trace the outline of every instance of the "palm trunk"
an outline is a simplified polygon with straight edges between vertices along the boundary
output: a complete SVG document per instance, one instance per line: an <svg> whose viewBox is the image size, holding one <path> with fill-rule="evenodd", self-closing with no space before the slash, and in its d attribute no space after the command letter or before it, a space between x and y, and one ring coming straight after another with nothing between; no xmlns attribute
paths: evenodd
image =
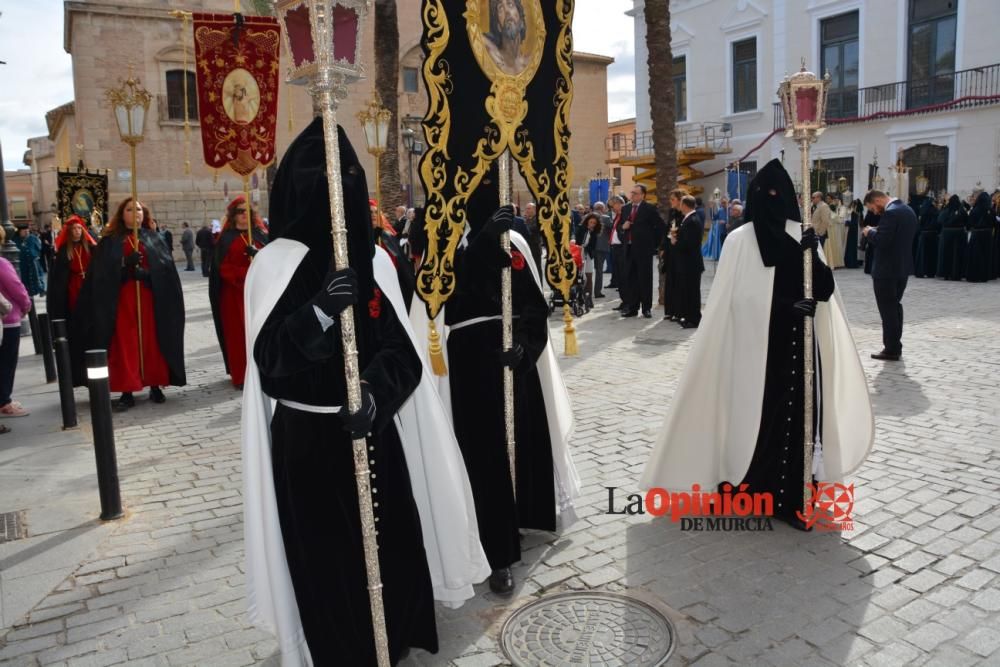
<svg viewBox="0 0 1000 667"><path fill-rule="evenodd" d="M675 96L672 72L672 60L669 0L648 0L645 4L646 40L648 56L650 112L652 124L656 178L657 205L663 220L669 220L669 192L677 186L677 166L675 124Z"/></svg>
<svg viewBox="0 0 1000 667"><path fill-rule="evenodd" d="M396 0L374 0L374 28L375 58L375 87L381 99L382 105L391 112L390 124L387 138L387 150L380 158L381 196L383 201L378 203L382 210L391 212L396 205L404 202L402 192L399 162L399 92L399 32Z"/></svg>

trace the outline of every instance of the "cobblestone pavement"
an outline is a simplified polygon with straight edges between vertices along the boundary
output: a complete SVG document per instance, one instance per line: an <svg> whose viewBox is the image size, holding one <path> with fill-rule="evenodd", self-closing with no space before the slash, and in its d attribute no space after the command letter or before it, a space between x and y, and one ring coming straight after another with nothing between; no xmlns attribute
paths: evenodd
<svg viewBox="0 0 1000 667"><path fill-rule="evenodd" d="M503 664L496 637L509 611L546 593L586 589L627 591L663 609L679 630L673 665L1000 665L1000 339L995 335L1000 318L998 286L912 280L906 298L905 363L881 364L867 357L880 347L880 329L869 280L859 271L837 271L869 382L879 430L874 451L855 479L855 529L848 533L801 533L779 523L767 533L684 532L666 520L606 514L608 485L634 490L686 356L692 334L660 319L618 321L607 299L577 323L582 355L561 361L573 397L576 416L574 455L585 484L578 522L559 536L532 532L526 537L523 563L515 569L518 586L512 601L497 599L485 588L460 610L437 612L441 651L434 656L415 650L404 664L470 667ZM25 615L2 620L0 663L15 665L225 665L276 664L274 638L248 626L245 618L239 441L239 396L222 377L221 359L212 331L204 281L183 273L188 308L187 353L190 386L167 392L168 403L156 407L145 400L115 423L127 519L108 526L55 525L50 538L14 556L0 549L0 567L34 562L80 531L90 540L78 561L57 581L37 579L37 601ZM37 509L93 517L97 501L85 418L74 454L48 461L46 472L72 501L47 493L48 506L5 475L0 493L0 512L27 507L29 529ZM38 434L0 443L0 463L16 459L21 447L47 446L63 435L39 423ZM56 394L21 388L35 400L38 419L58 420ZM38 379L38 357L22 356L23 377Z"/></svg>

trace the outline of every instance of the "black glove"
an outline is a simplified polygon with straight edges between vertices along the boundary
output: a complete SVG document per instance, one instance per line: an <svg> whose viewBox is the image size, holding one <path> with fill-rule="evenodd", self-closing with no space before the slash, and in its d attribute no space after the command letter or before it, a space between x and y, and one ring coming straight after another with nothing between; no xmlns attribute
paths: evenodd
<svg viewBox="0 0 1000 667"><path fill-rule="evenodd" d="M331 267L323 282L323 287L313 299L313 303L317 306L329 317L334 317L340 314L344 309L357 303L357 295L358 291L357 276L354 270L350 268L338 270Z"/></svg>
<svg viewBox="0 0 1000 667"><path fill-rule="evenodd" d="M815 299L803 299L794 303L792 306L793 311L797 314L804 317L806 316L811 317L815 317L816 305L817 303Z"/></svg>
<svg viewBox="0 0 1000 667"><path fill-rule="evenodd" d="M341 418L344 430L348 432L354 440L360 439L370 435L376 414L376 408L373 395L367 383L361 382L361 409L355 413L349 413L346 406L342 407L336 414Z"/></svg>
<svg viewBox="0 0 1000 667"><path fill-rule="evenodd" d="M150 271L141 267L136 267L133 272L135 280L144 282L151 286L152 286L151 277Z"/></svg>
<svg viewBox="0 0 1000 667"><path fill-rule="evenodd" d="M490 236L497 238L504 232L510 231L513 223L513 208L510 204L497 210L486 224L485 229Z"/></svg>
<svg viewBox="0 0 1000 667"><path fill-rule="evenodd" d="M135 268L140 264L141 260L141 253L134 251L124 257L123 261L123 265L128 268Z"/></svg>
<svg viewBox="0 0 1000 667"><path fill-rule="evenodd" d="M252 258L256 256L259 251L256 247L248 244L245 248L245 252L248 257Z"/></svg>
<svg viewBox="0 0 1000 667"><path fill-rule="evenodd" d="M808 227L803 231L800 244L803 250L816 250L818 247L818 239L814 228Z"/></svg>
<svg viewBox="0 0 1000 667"><path fill-rule="evenodd" d="M516 343L515 342L511 349L505 351L501 351L499 356L502 364L507 367L513 369L520 364L523 357L524 351L522 346Z"/></svg>

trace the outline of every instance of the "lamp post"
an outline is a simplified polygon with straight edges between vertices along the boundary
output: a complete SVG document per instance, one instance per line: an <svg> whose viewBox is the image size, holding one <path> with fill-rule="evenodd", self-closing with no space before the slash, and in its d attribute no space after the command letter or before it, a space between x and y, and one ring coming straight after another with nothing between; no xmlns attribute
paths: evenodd
<svg viewBox="0 0 1000 667"><path fill-rule="evenodd" d="M413 196L414 181L413 176L413 160L415 137L415 131L411 128L407 127L402 132L402 140L408 156L408 208L412 208L414 199Z"/></svg>
<svg viewBox="0 0 1000 667"><path fill-rule="evenodd" d="M804 58L800 71L783 80L778 90L787 122L785 136L793 139L798 143L801 155L802 191L801 209L804 229L809 228L810 193L809 147L826 128L825 114L830 77L829 73L822 79L805 69ZM803 327L804 333L803 361L804 365L804 433L803 512L808 515L813 489L813 470L815 429L813 424L814 406L814 366L813 319L806 316ZM804 298L812 299L813 288L812 250L805 250L803 260L803 276Z"/></svg>
<svg viewBox="0 0 1000 667"><path fill-rule="evenodd" d="M356 115L363 127L367 151L375 157L375 189L376 211L380 225L381 221L380 162L381 157L386 151L389 125L392 118L391 112L382 106L380 96L375 90L365 108Z"/></svg>
<svg viewBox="0 0 1000 667"><path fill-rule="evenodd" d="M106 95L112 107L121 141L129 146L130 162L131 201L133 225L133 247L135 252L139 252L139 233L141 209L138 205L137 196L136 146L143 141L145 119L152 97L150 93L142 87L139 79L135 77L130 66L129 77L117 88L111 88L106 91ZM144 377L144 362L142 322L141 293L140 283L136 279L135 286L137 309L137 328L138 334L140 377Z"/></svg>
<svg viewBox="0 0 1000 667"><path fill-rule="evenodd" d="M336 112L339 102L347 97L347 85L358 80L363 74L360 58L362 20L370 9L370 0L277 0L276 13L281 24L284 43L292 61L287 82L306 85L313 100L314 112L322 118L331 219L334 263L338 271L349 267ZM367 444L364 437L352 441L352 450L374 641L378 667L389 667L390 663L386 630ZM339 319L344 360L348 411L355 414L361 407L361 393L353 309L348 307Z"/></svg>

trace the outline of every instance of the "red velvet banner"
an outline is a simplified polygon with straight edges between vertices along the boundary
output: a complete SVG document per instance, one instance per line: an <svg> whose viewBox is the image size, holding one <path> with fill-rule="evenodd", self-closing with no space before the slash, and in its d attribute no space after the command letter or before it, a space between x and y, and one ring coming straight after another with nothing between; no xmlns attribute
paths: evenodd
<svg viewBox="0 0 1000 667"><path fill-rule="evenodd" d="M193 18L198 103L204 158L209 167L220 168L229 165L240 175L248 175L258 167L270 164L275 156L277 116L280 30L276 19L271 17L245 16L241 25L237 26L234 14L195 14Z"/></svg>

